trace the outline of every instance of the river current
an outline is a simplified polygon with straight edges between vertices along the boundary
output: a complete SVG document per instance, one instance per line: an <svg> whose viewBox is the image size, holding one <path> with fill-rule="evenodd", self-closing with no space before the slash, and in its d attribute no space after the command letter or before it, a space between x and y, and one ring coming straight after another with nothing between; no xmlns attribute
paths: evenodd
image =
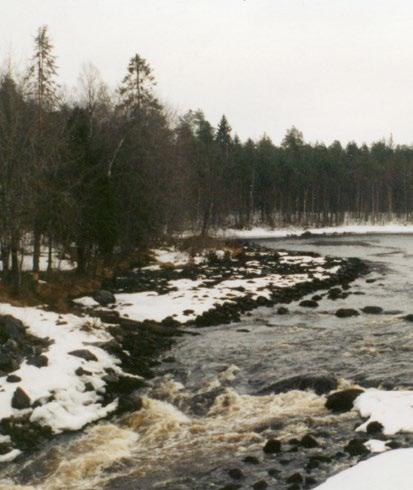
<svg viewBox="0 0 413 490"><path fill-rule="evenodd" d="M276 249L311 251L339 257L358 257L370 263L370 273L352 283L348 298L333 300L323 297L317 309L308 309L291 302L288 315L277 315L277 307L257 309L236 324L199 329L200 335L183 337L167 352L143 398L143 408L119 420L103 421L88 428L81 433L63 435L24 460L0 468L0 490L19 489L71 490L118 489L124 490L147 489L193 490L231 488L264 488L289 489L288 477L298 472L310 476L304 488L313 488L334 473L354 463L345 458L334 458L310 474L303 471L309 457L306 451L294 449L291 441L309 433L315 436L323 453L330 456L339 454L361 420L355 411L336 416L324 409L325 398L310 391L292 391L264 396L258 393L274 383L298 375L332 375L340 380L340 386L381 387L385 389L412 388L413 325L401 317L413 311L413 237L408 235L350 236L311 237L304 239L259 240L260 245ZM333 315L338 308L362 308L366 306L381 306L385 313L340 319ZM278 438L287 449L282 456L263 455L262 446L271 437ZM401 444L413 445L408 436L402 436ZM243 474L234 480L234 468Z"/></svg>

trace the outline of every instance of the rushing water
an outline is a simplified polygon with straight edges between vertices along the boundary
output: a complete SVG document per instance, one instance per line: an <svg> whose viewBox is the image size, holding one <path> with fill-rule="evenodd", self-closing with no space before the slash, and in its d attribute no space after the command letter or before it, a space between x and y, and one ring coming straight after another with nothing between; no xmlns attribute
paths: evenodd
<svg viewBox="0 0 413 490"><path fill-rule="evenodd" d="M267 482L269 488L288 488L286 481L289 475L301 470L308 459L308 451L294 449L288 442L309 432L315 435L324 454L336 454L353 435L354 426L361 421L355 412L334 416L324 408L325 398L310 391L294 391L260 397L259 392L273 383L295 375L326 374L337 376L342 386L379 386L389 389L412 386L413 326L402 318L402 313L413 313L411 302L413 286L413 236L384 236L332 237L259 241L264 246L291 250L316 251L321 254L345 257L356 256L371 262L371 273L353 283L348 298L333 301L323 297L317 310L310 310L291 303L289 315L276 315L276 308L260 308L237 324L202 329L199 336L184 337L168 352L143 400L143 409L116 421L104 421L79 434L62 436L25 461L9 464L1 470L0 489L22 488L53 489L219 489L234 482L228 474L230 468L240 468L244 475L239 488L249 488L260 480ZM361 308L368 305L379 305L386 311L381 315L363 315L339 320L333 313L340 307ZM336 458L310 475L320 482L334 472L352 463L348 460ZM276 437L289 449L281 456L264 456L262 446L269 437ZM246 456L256 456L259 464L249 464L243 461ZM401 443L412 444L407 435ZM316 484L308 480L307 489Z"/></svg>

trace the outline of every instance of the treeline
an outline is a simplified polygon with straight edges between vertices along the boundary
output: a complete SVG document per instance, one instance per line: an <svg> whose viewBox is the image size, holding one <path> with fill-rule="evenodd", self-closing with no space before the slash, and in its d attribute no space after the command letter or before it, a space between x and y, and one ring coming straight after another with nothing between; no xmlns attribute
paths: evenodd
<svg viewBox="0 0 413 490"><path fill-rule="evenodd" d="M58 250L71 254L81 274L100 261L110 261L114 255L127 255L137 247L145 245L166 234L188 230L206 234L213 227L235 226L244 227L255 224L282 225L338 225L348 218L363 221L400 217L410 219L413 206L413 148L381 142L369 146L352 143L343 148L338 141L330 145L305 143L302 135L295 127L288 131L280 146L276 146L266 135L256 142L250 139L244 142L234 135L224 115L215 129L199 110L179 117L170 114L155 96L155 80L149 63L137 54L131 58L124 77L115 93L111 94L92 66L84 71L81 78L81 87L76 96L66 97L58 83L56 60L46 26L38 30L34 45L34 53L26 73L18 79L7 69L0 79L0 243L4 277L18 286L21 279L22 255L31 251L33 273L39 272L41 252L48 249L48 268L52 267L53 254Z"/></svg>

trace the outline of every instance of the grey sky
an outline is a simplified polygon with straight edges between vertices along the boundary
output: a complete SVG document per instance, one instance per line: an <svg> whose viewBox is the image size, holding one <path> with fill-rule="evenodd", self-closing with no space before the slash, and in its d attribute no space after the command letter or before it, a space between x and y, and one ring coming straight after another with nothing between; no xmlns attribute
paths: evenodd
<svg viewBox="0 0 413 490"><path fill-rule="evenodd" d="M82 63L91 61L97 66L105 80L113 87L122 79L129 58L136 52L148 59L154 69L158 84L158 95L179 111L201 108L214 125L224 112L235 131L243 138L250 136L256 138L265 132L276 142L280 141L286 129L295 124L309 141L321 140L328 143L335 139L370 142L393 134L396 142L413 143L413 2L409 0L0 0L0 58L11 53L19 66L31 54L32 37L39 25L47 24L56 49L61 79L68 86L75 85Z"/></svg>

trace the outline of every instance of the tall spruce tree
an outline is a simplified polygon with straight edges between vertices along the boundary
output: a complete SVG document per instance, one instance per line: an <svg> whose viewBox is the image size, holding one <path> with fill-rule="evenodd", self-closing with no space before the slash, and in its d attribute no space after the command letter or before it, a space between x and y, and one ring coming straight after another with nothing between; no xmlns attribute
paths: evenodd
<svg viewBox="0 0 413 490"><path fill-rule="evenodd" d="M27 92L35 109L35 118L31 134L34 153L33 184L33 254L33 272L38 273L39 269L41 238L43 233L48 232L51 242L50 201L45 196L45 187L51 187L51 166L56 163L56 152L58 148L58 142L56 138L56 122L53 113L57 108L59 99L58 94L59 86L56 80L57 74L56 58L53 51L53 46L49 37L47 25L40 27L34 40L34 52L26 79Z"/></svg>

